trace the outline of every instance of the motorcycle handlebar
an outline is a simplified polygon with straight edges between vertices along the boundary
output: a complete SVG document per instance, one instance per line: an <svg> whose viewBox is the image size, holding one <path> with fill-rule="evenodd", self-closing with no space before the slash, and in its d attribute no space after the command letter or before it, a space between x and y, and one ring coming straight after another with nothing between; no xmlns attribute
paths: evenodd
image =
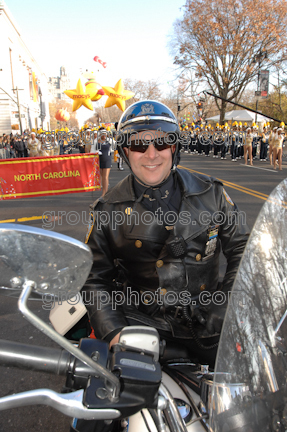
<svg viewBox="0 0 287 432"><path fill-rule="evenodd" d="M99 408L91 409L83 405L84 391L85 390L81 389L64 394L57 393L48 389L39 389L11 395L0 398L0 411L23 406L44 404L52 407L70 417L76 417L80 419L91 420L104 420L109 421L120 417L121 412L116 409ZM33 346L4 340L0 340L0 366L16 367L22 369L26 369L61 375L66 375L69 370L72 366L74 360L74 356L62 349Z"/></svg>
<svg viewBox="0 0 287 432"><path fill-rule="evenodd" d="M16 367L21 369L25 369L60 375L66 375L68 371L71 360L71 355L66 350L45 347L33 346L5 340L0 340L0 365L3 366Z"/></svg>

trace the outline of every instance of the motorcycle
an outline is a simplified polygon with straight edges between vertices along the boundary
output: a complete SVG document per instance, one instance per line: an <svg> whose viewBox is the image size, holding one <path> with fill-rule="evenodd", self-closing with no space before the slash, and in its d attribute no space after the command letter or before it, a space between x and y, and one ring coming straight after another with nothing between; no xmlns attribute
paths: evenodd
<svg viewBox="0 0 287 432"><path fill-rule="evenodd" d="M222 330L214 372L206 365L193 364L180 354L162 364L164 346L155 329L142 326L124 328L119 342L110 352L107 342L89 338L81 339L78 345L70 342L32 312L28 307L28 299L33 290L42 296L67 297L73 298L77 296L89 273L92 263L92 256L88 247L80 242L59 234L39 229L11 224L0 224L0 284L12 290L21 287L22 292L18 304L19 310L29 322L59 345L62 349L38 347L1 340L0 365L41 371L66 376L65 393L44 389L33 390L0 398L0 411L14 407L42 404L48 405L73 418L71 431L121 432L196 432L204 431L225 432L285 431L287 427L287 393L286 388L287 366L286 320L287 312L287 234L285 226L287 203L287 180L284 180L272 193L264 205L258 217L248 242L235 280ZM75 313L76 306L71 306L70 313Z"/></svg>

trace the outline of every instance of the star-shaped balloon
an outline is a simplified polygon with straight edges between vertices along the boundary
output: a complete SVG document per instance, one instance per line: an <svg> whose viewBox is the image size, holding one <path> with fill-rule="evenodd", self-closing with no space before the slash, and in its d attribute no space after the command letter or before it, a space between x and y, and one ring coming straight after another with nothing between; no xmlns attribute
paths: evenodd
<svg viewBox="0 0 287 432"><path fill-rule="evenodd" d="M124 86L121 78L117 83L114 88L113 88L106 86L102 86L107 96L108 95L109 96L106 102L105 107L106 108L110 107L116 104L120 110L124 111L125 109L125 101L133 97L134 93L130 91L124 89Z"/></svg>
<svg viewBox="0 0 287 432"><path fill-rule="evenodd" d="M96 95L97 91L96 89L84 89L81 81L79 78L76 89L72 90L67 90L63 92L70 98L73 99L73 111L75 111L83 105L84 106L89 109L93 111L93 106L91 100L95 95Z"/></svg>

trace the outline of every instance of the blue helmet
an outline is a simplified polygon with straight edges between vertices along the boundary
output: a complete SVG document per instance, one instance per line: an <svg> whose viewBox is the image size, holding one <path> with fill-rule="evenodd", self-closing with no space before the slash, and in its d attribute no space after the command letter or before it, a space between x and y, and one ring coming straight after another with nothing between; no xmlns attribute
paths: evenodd
<svg viewBox="0 0 287 432"><path fill-rule="evenodd" d="M180 130L178 122L172 111L165 104L151 100L146 100L144 101L136 102L126 109L119 120L117 128L117 143L119 152L129 166L129 163L122 148L128 146L129 138L133 133L144 131L162 131L168 135L169 144L176 144L176 150L173 155L173 160L172 165L174 165L178 155Z"/></svg>

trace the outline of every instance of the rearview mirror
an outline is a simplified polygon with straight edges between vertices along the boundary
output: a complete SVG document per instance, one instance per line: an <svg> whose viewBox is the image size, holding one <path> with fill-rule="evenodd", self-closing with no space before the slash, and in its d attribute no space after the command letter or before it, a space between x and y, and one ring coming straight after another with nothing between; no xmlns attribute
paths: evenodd
<svg viewBox="0 0 287 432"><path fill-rule="evenodd" d="M70 294L74 294L78 293L84 284L89 274L92 264L92 254L90 248L81 242L61 234L37 228L14 224L0 224L0 285L10 288L21 287L25 281L29 280L34 282L34 289L39 293L51 294L56 296L60 293Z"/></svg>

